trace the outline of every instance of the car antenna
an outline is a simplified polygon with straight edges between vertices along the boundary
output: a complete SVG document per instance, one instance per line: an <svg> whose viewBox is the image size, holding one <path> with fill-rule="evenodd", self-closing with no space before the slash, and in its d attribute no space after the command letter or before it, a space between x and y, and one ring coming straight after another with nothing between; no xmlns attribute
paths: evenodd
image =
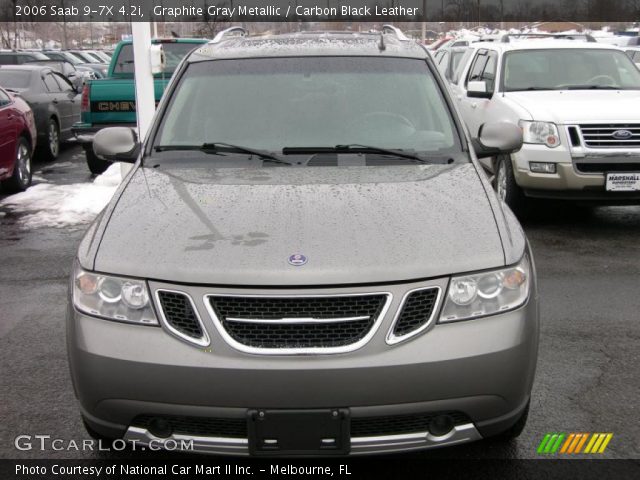
<svg viewBox="0 0 640 480"><path fill-rule="evenodd" d="M386 50L386 46L384 40L384 32L381 32L380 35L380 41L378 45L379 51L383 51Z"/></svg>

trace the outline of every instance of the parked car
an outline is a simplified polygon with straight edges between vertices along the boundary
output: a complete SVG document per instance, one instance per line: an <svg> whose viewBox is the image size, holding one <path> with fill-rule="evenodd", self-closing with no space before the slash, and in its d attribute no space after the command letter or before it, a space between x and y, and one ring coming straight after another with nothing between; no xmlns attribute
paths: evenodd
<svg viewBox="0 0 640 480"><path fill-rule="evenodd" d="M61 142L66 141L72 138L71 128L80 116L80 94L67 78L50 67L26 64L16 66L0 66L0 84L7 90L22 97L29 105L34 113L38 136L38 144L44 156L49 159L55 159L58 155Z"/></svg>
<svg viewBox="0 0 640 480"><path fill-rule="evenodd" d="M18 192L26 190L31 184L32 178L32 152L36 145L36 130L33 112L25 101L0 87L0 185L4 192Z"/></svg>
<svg viewBox="0 0 640 480"><path fill-rule="evenodd" d="M62 60L67 61L73 64L78 68L82 67L90 69L93 73L95 78L104 78L107 73L107 65L100 63L89 63L81 61L79 58L67 51L42 51L49 58L55 60Z"/></svg>
<svg viewBox="0 0 640 480"><path fill-rule="evenodd" d="M524 148L511 155L499 155L483 160L483 165L491 176L500 197L515 211L525 213L530 199L547 198L606 203L636 203L640 198L640 122L637 105L640 101L640 73L623 51L613 46L576 40L556 39L514 40L507 37L507 41L473 45L474 53L463 68L463 72L453 90L463 117L473 136L485 122L498 119L520 125L524 132Z"/></svg>
<svg viewBox="0 0 640 480"><path fill-rule="evenodd" d="M136 124L136 112L133 55L133 45L131 40L119 42L115 51L105 79L88 83L84 89L82 103L83 107L81 120L74 126L73 130L79 142L83 145L89 170L93 173L98 174L104 172L110 163L96 157L92 148L93 135L103 127L118 125L127 125L131 126ZM198 46L207 41L203 39L183 38L173 39L154 39L153 44L162 44L166 60L166 68L164 72L155 75L154 82L154 87L156 102L160 99L175 69L184 56Z"/></svg>
<svg viewBox="0 0 640 480"><path fill-rule="evenodd" d="M139 145L132 127L109 127L95 134L94 153L106 159L135 162L133 169L81 243L73 269L67 323L67 342L73 383L88 431L98 438L123 438L144 444L192 438L195 450L224 454L333 455L391 452L458 444L493 436L516 437L525 426L536 362L539 324L535 269L526 237L510 209L503 209L474 156L516 151L522 145L522 131L512 123L486 123L476 140L468 136L437 68L424 48L387 26L383 34L319 33L233 37L229 31L187 56L161 100L145 144Z"/></svg>

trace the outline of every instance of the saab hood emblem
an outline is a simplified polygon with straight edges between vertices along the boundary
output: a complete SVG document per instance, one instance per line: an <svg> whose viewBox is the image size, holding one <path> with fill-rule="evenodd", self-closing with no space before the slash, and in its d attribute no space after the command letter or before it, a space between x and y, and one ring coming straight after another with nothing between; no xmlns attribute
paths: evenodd
<svg viewBox="0 0 640 480"><path fill-rule="evenodd" d="M307 257L301 254L292 254L288 259L288 263L294 266L301 266L307 263Z"/></svg>
<svg viewBox="0 0 640 480"><path fill-rule="evenodd" d="M630 130L620 129L622 130L617 130L612 133L612 136L617 139L622 140L631 138L633 136L633 132L629 131Z"/></svg>

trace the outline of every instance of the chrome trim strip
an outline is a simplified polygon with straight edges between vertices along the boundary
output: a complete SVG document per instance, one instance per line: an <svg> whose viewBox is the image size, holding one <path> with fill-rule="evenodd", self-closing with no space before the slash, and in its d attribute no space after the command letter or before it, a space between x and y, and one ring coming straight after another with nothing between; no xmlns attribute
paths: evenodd
<svg viewBox="0 0 640 480"><path fill-rule="evenodd" d="M190 451L204 453L212 453L236 455L249 455L247 438L211 437L197 436L178 434L173 434L166 438L157 437L144 428L136 427L129 427L124 436L124 440L130 442L134 442L138 445L149 446L150 442L153 442L155 447L164 447L166 443L170 450ZM191 444L193 448L182 449L179 447Z"/></svg>
<svg viewBox="0 0 640 480"><path fill-rule="evenodd" d="M168 331L181 340L185 341L190 344L205 347L210 346L210 338L193 300L189 294L183 291L160 288L155 290L154 295L157 310L161 319L162 326L166 327ZM203 336L199 339L189 336L176 329L167 321L159 296L159 292L164 292L181 294L187 297L190 303L196 317L203 332Z"/></svg>
<svg viewBox="0 0 640 480"><path fill-rule="evenodd" d="M302 294L263 295L257 294L204 294L203 302L218 332L229 345L240 352L259 355L296 355L335 354L352 352L364 346L374 336L383 320L392 302L393 296L391 292L365 292L361 293L319 294L312 295ZM369 331L363 338L356 342L348 345L336 347L276 348L265 348L251 347L236 341L226 330L217 316L208 299L212 297L268 298L314 298L337 297L368 296L373 295L384 295L386 299L384 306Z"/></svg>
<svg viewBox="0 0 640 480"><path fill-rule="evenodd" d="M420 334L430 326L434 321L440 309L442 296L442 287L433 285L432 286L420 287L407 291L404 295L395 315L390 328L387 334L386 341L387 345L394 345ZM406 334L397 337L393 332L403 310L407 299L413 292L430 289L437 289L437 295L433 309L429 318L422 326Z"/></svg>
<svg viewBox="0 0 640 480"><path fill-rule="evenodd" d="M427 449L464 443L480 440L483 438L472 423L455 426L450 432L442 436L435 436L428 432L420 432L407 434L367 437L351 437L351 455L359 455ZM124 436L125 441L134 442L138 445L147 446L152 442L159 448L166 446L173 450L180 450L182 446L192 445L192 448L185 448L184 451L203 453L237 455L249 455L248 439L244 438L210 437L173 434L169 437L163 438L156 437L146 429L138 427L129 427Z"/></svg>
<svg viewBox="0 0 640 480"><path fill-rule="evenodd" d="M351 455L405 451L432 448L470 442L483 439L480 434L472 423L467 424L457 425L449 432L442 436L435 436L428 432L422 432L407 434L369 437L351 437Z"/></svg>
<svg viewBox="0 0 640 480"><path fill-rule="evenodd" d="M226 321L242 323L263 324L317 324L336 323L366 320L370 318L370 316L359 316L357 317L329 318L325 319L319 318L292 318L270 319L255 319L245 318L227 317Z"/></svg>

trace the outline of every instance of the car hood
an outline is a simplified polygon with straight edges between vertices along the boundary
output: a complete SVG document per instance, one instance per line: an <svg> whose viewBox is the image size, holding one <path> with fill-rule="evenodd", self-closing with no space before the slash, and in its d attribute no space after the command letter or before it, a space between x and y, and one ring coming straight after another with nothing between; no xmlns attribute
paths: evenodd
<svg viewBox="0 0 640 480"><path fill-rule="evenodd" d="M96 245L94 267L96 271L175 282L226 285L329 285L384 282L434 277L504 265L505 257L493 210L474 164L378 167L232 168L137 168L112 204L113 211L100 236L94 228L88 235ZM303 254L308 260L304 266L291 266L287 260L294 254Z"/></svg>
<svg viewBox="0 0 640 480"><path fill-rule="evenodd" d="M630 122L638 123L638 104L640 104L640 90L604 90L600 91L588 90L561 90L559 91L517 92L505 93L505 98L516 103L529 112L531 119L545 121L549 121L560 124L568 124L590 122L598 123L609 122L623 123Z"/></svg>

